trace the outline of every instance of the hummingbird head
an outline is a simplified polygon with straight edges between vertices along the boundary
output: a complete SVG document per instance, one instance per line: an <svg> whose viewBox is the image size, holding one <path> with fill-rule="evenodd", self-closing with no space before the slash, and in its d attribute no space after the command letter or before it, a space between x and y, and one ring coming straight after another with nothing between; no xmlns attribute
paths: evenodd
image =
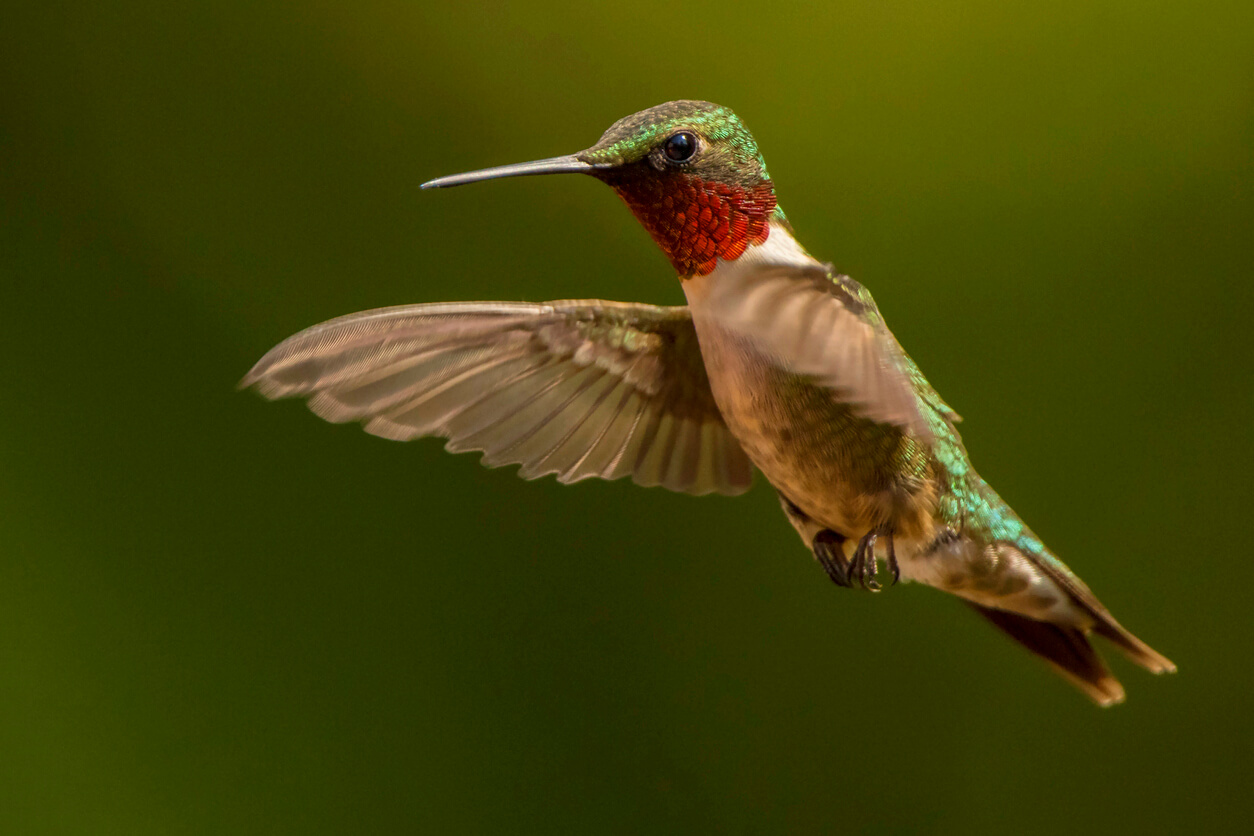
<svg viewBox="0 0 1254 836"><path fill-rule="evenodd" d="M591 147L573 155L445 177L426 183L423 187L444 187L502 177L557 173L587 173L612 186L671 261L681 278L707 274L715 269L719 259L735 260L751 245L766 241L772 218L783 220L765 164L752 136L732 110L708 102L684 100L666 103L620 119Z"/></svg>

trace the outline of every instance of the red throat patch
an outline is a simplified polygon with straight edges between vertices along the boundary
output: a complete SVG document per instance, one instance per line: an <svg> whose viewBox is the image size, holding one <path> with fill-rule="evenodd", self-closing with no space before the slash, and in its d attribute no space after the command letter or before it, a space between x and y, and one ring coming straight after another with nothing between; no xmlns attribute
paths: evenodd
<svg viewBox="0 0 1254 836"><path fill-rule="evenodd" d="M750 188L704 180L690 175L677 174L669 177L640 177L611 184L673 264L681 278L708 274L716 268L718 259L733 260L741 256L749 245L763 243L768 239L770 218L777 204L772 184L768 179Z"/></svg>

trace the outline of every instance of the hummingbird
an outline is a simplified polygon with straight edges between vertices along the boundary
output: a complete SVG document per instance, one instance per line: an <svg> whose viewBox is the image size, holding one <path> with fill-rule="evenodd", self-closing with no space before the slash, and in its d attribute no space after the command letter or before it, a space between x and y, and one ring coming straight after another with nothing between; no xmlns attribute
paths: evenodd
<svg viewBox="0 0 1254 836"><path fill-rule="evenodd" d="M269 350L240 383L269 398L304 397L313 412L331 422L362 422L367 432L393 440L443 436L450 452L482 451L485 466L519 464L524 479L553 474L562 482L629 477L638 484L693 494L742 494L758 470L777 492L783 511L822 570L837 586L879 591L879 562L887 579L922 583L958 597L1103 707L1123 701L1125 692L1089 639L1098 634L1152 673L1175 672L1175 665L1119 624L1079 577L1055 556L972 467L956 425L962 419L936 392L888 328L868 289L813 257L795 238L757 144L735 112L707 101L673 101L615 121L596 144L576 154L440 177L421 186L431 190L520 175L583 174L599 179L617 193L673 265L688 305L669 307L598 300L430 303L390 307L351 314L310 327Z"/></svg>

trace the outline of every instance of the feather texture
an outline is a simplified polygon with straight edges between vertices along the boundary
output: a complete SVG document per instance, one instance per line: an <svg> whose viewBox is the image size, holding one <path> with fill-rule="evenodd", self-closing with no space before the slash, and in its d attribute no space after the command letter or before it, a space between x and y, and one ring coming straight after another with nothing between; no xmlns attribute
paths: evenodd
<svg viewBox="0 0 1254 836"><path fill-rule="evenodd" d="M368 432L394 440L441 435L452 452L481 450L486 465L521 464L520 475L528 479L554 473L561 482L630 476L639 484L695 494L741 494L751 483L752 467L714 404L688 309L587 300L545 303L460 303L411 305L367 311L322 323L293 336L267 353L241 382L269 398L304 397L313 412L331 422L361 421Z"/></svg>
<svg viewBox="0 0 1254 836"><path fill-rule="evenodd" d="M1083 632L1075 628L1033 619L1010 612L982 606L968 602L973 609L1027 649L1042 657L1059 673L1071 682L1099 705L1106 707L1125 701L1124 689L1111 673Z"/></svg>
<svg viewBox="0 0 1254 836"><path fill-rule="evenodd" d="M885 325L869 292L847 276L831 274L830 266L812 263L759 266L729 265L701 302L700 316L709 317L727 330L752 341L782 369L807 377L833 392L834 397L873 421L896 426L923 440L931 440L936 432L929 419L937 414L950 426L960 418L935 393Z"/></svg>

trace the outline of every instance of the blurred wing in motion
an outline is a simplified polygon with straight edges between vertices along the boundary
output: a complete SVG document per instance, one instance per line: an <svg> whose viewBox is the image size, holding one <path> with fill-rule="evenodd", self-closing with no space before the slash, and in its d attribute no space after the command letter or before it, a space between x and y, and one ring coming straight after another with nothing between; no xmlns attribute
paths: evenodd
<svg viewBox="0 0 1254 836"><path fill-rule="evenodd" d="M701 309L701 316L711 316L722 326L754 342L787 371L809 377L870 420L896 426L923 440L933 441L941 424L949 431L960 418L935 392L886 326L869 292L850 277L832 274L830 267L807 269L788 265L728 272L727 281L719 282Z"/></svg>
<svg viewBox="0 0 1254 836"><path fill-rule="evenodd" d="M751 485L752 467L715 405L688 309L587 300L544 303L448 303L401 306L357 313L320 324L292 336L266 354L240 383L270 398L305 397L314 413L332 422L362 421L369 433L400 441L429 435L446 437L451 452L483 450L485 465L522 464L520 475L529 479L552 473L567 483L591 477L614 479L630 475L637 484L696 494L740 494Z"/></svg>

